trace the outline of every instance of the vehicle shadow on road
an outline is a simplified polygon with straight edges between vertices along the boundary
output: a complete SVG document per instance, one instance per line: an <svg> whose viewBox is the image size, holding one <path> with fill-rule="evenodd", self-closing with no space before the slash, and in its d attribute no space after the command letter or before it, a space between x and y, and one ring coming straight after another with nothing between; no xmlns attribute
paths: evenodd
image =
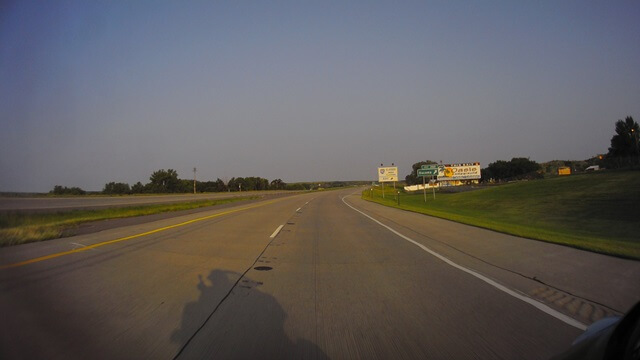
<svg viewBox="0 0 640 360"><path fill-rule="evenodd" d="M229 359L270 358L303 359L329 359L317 345L306 339L290 339L285 332L284 326L287 315L282 307L274 297L261 291L262 282L255 281L245 276L238 280L241 275L235 272L222 270L212 270L205 281L200 274L197 287L200 292L199 300L185 304L180 328L174 331L171 337L172 342L177 343L181 349L178 359L206 358Z"/></svg>

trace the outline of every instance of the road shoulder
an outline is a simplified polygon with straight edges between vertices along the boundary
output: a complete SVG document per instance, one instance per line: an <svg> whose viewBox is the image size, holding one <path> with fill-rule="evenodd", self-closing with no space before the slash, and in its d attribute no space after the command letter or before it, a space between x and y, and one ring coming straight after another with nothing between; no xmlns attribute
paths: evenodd
<svg viewBox="0 0 640 360"><path fill-rule="evenodd" d="M424 215L388 207L362 200L357 193L344 199L350 204L388 226L457 263L480 273L587 324L606 316L625 312L639 300L640 288L637 278L640 273L640 262L612 257L571 248L513 236Z"/></svg>

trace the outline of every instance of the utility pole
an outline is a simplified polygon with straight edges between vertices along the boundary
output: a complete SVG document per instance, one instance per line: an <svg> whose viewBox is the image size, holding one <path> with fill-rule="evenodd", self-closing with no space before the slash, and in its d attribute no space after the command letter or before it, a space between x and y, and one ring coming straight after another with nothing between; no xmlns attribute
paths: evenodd
<svg viewBox="0 0 640 360"><path fill-rule="evenodd" d="M197 170L195 166L193 169L194 177L193 190L194 196L196 193L196 170Z"/></svg>

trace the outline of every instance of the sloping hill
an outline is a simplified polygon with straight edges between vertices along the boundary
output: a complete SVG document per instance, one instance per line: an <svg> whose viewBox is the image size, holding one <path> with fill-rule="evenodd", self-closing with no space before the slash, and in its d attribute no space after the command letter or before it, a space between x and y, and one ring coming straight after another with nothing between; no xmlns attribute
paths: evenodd
<svg viewBox="0 0 640 360"><path fill-rule="evenodd" d="M434 200L429 195L425 204L422 193L400 195L400 208L524 237L562 244L593 251L624 257L640 259L640 171L610 171L551 178L542 180L526 181L462 193L438 194ZM363 198L391 206L399 207L391 193L383 201L380 190L373 190L373 198L370 191L363 191Z"/></svg>

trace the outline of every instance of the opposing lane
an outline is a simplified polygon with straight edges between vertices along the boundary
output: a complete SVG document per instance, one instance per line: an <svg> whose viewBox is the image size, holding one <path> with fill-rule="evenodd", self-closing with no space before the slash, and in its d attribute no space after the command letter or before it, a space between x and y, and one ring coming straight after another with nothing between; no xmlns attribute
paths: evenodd
<svg viewBox="0 0 640 360"><path fill-rule="evenodd" d="M59 197L0 197L0 211L58 211L78 209L96 209L112 207L133 206L141 205L162 204L206 200L213 200L237 197L256 196L274 196L295 193L290 191L248 191L246 192L218 193L192 194L152 195L136 196L93 196Z"/></svg>
<svg viewBox="0 0 640 360"><path fill-rule="evenodd" d="M351 357L378 358L543 358L564 350L579 331L521 301L507 295L429 255L344 205L340 198L354 190L308 194L278 200L273 203L126 241L26 266L0 271L0 307L13 310L5 315L5 330L0 338L0 354L3 358L60 357L126 357L181 358L274 357L337 358ZM82 246L137 233L207 215L200 214L39 244L26 244L21 251L0 248L0 264L31 256L56 251L78 244ZM491 273L509 284L509 275ZM363 209L356 196L347 200ZM284 225L275 238L269 238L280 225ZM256 266L272 267L269 271L254 270Z"/></svg>
<svg viewBox="0 0 640 360"><path fill-rule="evenodd" d="M0 272L0 309L12 309L4 318L3 328L12 330L1 333L0 348L7 358L94 358L98 354L105 358L171 358L180 346L180 336L173 334L180 329L191 333L199 325L198 318L181 325L183 306L198 298L200 286L212 269L220 268L240 275L249 267L266 245L274 228L286 221L308 196L303 195L275 200L269 204L130 240L15 268L6 269ZM193 215L72 238L55 240L47 243L47 252L56 252L63 248L73 248L76 244L87 245L132 235L183 222L188 219L208 216L207 212ZM2 264L13 263L41 249L35 244L28 244L31 251L8 248L0 249ZM218 302L229 289L215 288L211 304Z"/></svg>

